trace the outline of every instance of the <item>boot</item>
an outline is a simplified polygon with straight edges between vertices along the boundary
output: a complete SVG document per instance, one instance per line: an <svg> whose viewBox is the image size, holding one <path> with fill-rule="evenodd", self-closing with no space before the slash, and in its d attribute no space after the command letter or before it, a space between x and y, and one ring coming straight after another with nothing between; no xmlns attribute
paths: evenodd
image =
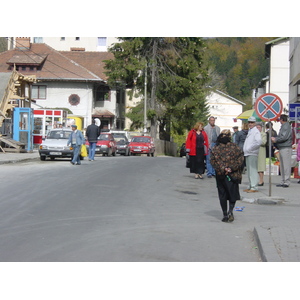
<svg viewBox="0 0 300 300"><path fill-rule="evenodd" d="M228 216L226 212L223 212L223 217L222 222L228 222Z"/></svg>
<svg viewBox="0 0 300 300"><path fill-rule="evenodd" d="M228 218L228 222L233 222L234 220L233 211L235 204L235 203L230 202L229 205Z"/></svg>

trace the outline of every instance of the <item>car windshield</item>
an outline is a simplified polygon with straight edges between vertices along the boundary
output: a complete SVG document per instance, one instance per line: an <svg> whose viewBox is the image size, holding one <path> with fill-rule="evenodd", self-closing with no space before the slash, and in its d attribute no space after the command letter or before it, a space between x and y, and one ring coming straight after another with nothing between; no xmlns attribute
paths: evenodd
<svg viewBox="0 0 300 300"><path fill-rule="evenodd" d="M123 136L118 136L114 135L114 138L117 143L118 144L122 145L123 143L123 145L127 143L127 141L128 141L126 137L122 135Z"/></svg>
<svg viewBox="0 0 300 300"><path fill-rule="evenodd" d="M111 140L111 136L107 134L100 134L99 138L97 139L99 140L103 140L107 141Z"/></svg>
<svg viewBox="0 0 300 300"><path fill-rule="evenodd" d="M59 131L55 130L56 131L50 131L48 134L47 139L68 139L71 133L71 131L62 131L64 130Z"/></svg>
<svg viewBox="0 0 300 300"><path fill-rule="evenodd" d="M150 143L150 138L142 137L134 137L132 140L132 142L141 143Z"/></svg>

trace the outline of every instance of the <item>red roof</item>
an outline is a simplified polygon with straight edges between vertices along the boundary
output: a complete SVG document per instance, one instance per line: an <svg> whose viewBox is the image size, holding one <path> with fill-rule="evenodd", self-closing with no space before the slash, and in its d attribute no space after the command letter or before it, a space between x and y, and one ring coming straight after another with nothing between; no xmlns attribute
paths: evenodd
<svg viewBox="0 0 300 300"><path fill-rule="evenodd" d="M113 58L113 54L106 52L90 52L80 51L76 52L68 51L58 51L43 43L32 43L30 49L16 49L10 50L0 53L0 72L11 72L10 66L15 64L18 65L39 66L38 71L22 70L18 70L25 75L36 75L37 79L52 80L82 80L103 81L107 80L107 76L103 73L105 72L103 60Z"/></svg>

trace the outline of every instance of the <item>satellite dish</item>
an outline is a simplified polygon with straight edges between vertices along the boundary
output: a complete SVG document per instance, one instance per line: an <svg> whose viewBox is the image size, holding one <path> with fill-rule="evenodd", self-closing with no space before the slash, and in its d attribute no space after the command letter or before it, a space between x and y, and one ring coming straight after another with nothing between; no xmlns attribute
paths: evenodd
<svg viewBox="0 0 300 300"><path fill-rule="evenodd" d="M100 119L99 118L95 118L95 124L100 127L101 123Z"/></svg>

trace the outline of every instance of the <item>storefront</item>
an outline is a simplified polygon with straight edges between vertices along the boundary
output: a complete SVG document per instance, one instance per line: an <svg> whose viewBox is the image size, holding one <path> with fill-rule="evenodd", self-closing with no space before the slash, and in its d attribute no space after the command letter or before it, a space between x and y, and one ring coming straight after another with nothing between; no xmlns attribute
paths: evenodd
<svg viewBox="0 0 300 300"><path fill-rule="evenodd" d="M61 126L65 127L66 122L67 118L67 111L62 110L42 109L34 109L34 118L33 139L33 143L36 144L40 144L42 143L42 139L46 137L48 131L54 128L58 128Z"/></svg>

